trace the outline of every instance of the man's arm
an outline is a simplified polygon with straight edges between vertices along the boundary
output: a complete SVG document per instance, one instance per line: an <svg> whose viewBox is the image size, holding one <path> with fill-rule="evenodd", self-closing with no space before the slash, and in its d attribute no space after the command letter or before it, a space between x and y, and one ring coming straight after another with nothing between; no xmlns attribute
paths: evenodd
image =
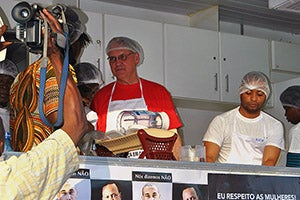
<svg viewBox="0 0 300 200"><path fill-rule="evenodd" d="M87 129L86 119L82 103L79 92L72 78L68 77L65 93L64 106L64 122L62 128L57 130L41 143L26 153L17 158L14 156L9 159L5 162L0 162L0 194L3 199L13 198L24 199L52 199L59 190L65 181L70 177L73 172L77 170L79 165L78 160L78 155L75 146ZM63 61L61 52L55 45L53 38L50 38L49 44L50 50L48 55L54 66L58 81L60 80ZM43 11L50 26L52 31L55 33L61 31L60 26L54 17L51 15L44 9Z"/></svg>
<svg viewBox="0 0 300 200"><path fill-rule="evenodd" d="M204 145L206 149L206 162L216 162L217 159L219 154L220 148L218 145L212 142L204 141Z"/></svg>
<svg viewBox="0 0 300 200"><path fill-rule="evenodd" d="M182 140L180 134L179 134L177 129L172 129L169 131L175 132L177 134L177 138L174 145L173 150L174 158L175 156L176 160L180 160L180 149L182 146Z"/></svg>
<svg viewBox="0 0 300 200"><path fill-rule="evenodd" d="M269 166L275 166L278 160L281 150L280 148L274 146L268 145L266 145L264 149L263 157L262 161L262 165Z"/></svg>
<svg viewBox="0 0 300 200"><path fill-rule="evenodd" d="M83 135L87 130L88 126L80 94L76 85L72 78L69 76L67 80L66 88L64 98L64 122L62 128L70 137L76 145ZM63 56L60 50L55 43L55 38L49 38L47 53L48 51L48 56L54 67L54 72L55 70L56 78L59 85L61 76L63 64ZM61 26L53 16L45 9L42 11L45 15L48 22L53 33L63 33Z"/></svg>

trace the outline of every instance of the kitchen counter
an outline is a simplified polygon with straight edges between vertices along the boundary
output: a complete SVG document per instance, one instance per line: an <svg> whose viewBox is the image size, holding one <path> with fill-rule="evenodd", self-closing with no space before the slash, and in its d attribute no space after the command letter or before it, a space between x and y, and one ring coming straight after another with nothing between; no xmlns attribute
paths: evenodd
<svg viewBox="0 0 300 200"><path fill-rule="evenodd" d="M158 186L163 199L172 199L177 200L181 199L181 193L184 188L192 186L197 188L203 199L274 199L287 200L300 199L300 169L295 168L241 165L213 163L193 162L171 161L136 159L117 158L93 157L80 157L81 165L80 169L89 169L89 180L91 180L91 199L98 199L97 194L106 183L112 181L119 184L124 198L136 200L141 198L141 191L144 184L150 183Z"/></svg>
<svg viewBox="0 0 300 200"><path fill-rule="evenodd" d="M108 183L116 183L122 196L122 200L140 200L142 195L142 189L145 184L155 185L159 190L160 195L162 200L180 200L183 190L188 187L194 187L197 191L200 199L206 200L209 199L226 199L230 200L234 199L293 200L300 199L300 168L274 167L246 165L194 162L171 161L121 158L79 156L80 168L66 183L72 185L77 191L78 195L77 200L102 199L102 187ZM8 157L13 154L5 154Z"/></svg>

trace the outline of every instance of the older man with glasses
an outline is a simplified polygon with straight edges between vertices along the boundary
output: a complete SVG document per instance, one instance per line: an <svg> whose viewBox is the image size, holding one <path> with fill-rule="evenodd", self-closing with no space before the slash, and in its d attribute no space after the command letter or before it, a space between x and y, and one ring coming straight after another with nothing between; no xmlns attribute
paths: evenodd
<svg viewBox="0 0 300 200"><path fill-rule="evenodd" d="M177 129L181 127L182 124L176 111L170 94L165 87L157 83L138 77L137 67L143 63L144 59L144 54L143 49L140 44L136 41L126 37L116 37L111 39L106 48L108 59L112 73L116 77L116 81L104 87L97 92L92 102L91 107L98 115L97 130L104 132L114 131L125 131L129 129L132 124L126 123L128 126L124 128L122 121L118 120L123 112L134 111L138 110L144 113L150 112L148 113L158 112L165 117L162 123L167 124L164 128L173 131L177 133ZM179 136L174 147L174 154L177 159L179 156L179 149L181 145L181 140ZM117 129L122 126L122 130ZM149 128L158 128L156 127L146 127Z"/></svg>

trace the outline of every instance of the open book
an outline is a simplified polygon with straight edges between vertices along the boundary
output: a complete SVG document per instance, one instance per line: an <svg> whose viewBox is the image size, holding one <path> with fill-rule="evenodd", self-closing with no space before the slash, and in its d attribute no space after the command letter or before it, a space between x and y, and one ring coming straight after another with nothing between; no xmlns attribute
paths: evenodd
<svg viewBox="0 0 300 200"><path fill-rule="evenodd" d="M137 130L139 129L134 130L136 131L131 130L125 134L119 133L121 132L113 131L108 132L104 135L106 136L100 140L95 140L95 143L101 145L105 146L107 148L116 155L121 153L128 152L133 150L142 149L142 146L137 134Z"/></svg>
<svg viewBox="0 0 300 200"><path fill-rule="evenodd" d="M105 135L104 140L111 139L112 139L125 136L130 134L135 133L140 129L148 128L146 126L140 125L131 125L125 133L121 133L120 131L114 130L106 132Z"/></svg>

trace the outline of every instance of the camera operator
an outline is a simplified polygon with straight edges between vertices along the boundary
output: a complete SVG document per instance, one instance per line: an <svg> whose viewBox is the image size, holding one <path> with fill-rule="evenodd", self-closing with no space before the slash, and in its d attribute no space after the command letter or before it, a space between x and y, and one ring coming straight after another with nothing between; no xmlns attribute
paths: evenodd
<svg viewBox="0 0 300 200"><path fill-rule="evenodd" d="M78 156L75 146L83 135L87 130L86 118L81 101L80 95L76 85L70 75L67 79L64 102L64 116L69 116L64 119L63 126L55 132L40 144L30 151L18 157L13 156L4 162L0 162L0 189L1 199L53 199L66 180L71 176L73 172L77 170L79 166ZM56 77L56 82L60 81L63 63L63 56L62 52L55 44L54 38L48 38L49 48L48 55ZM62 30L55 18L45 9L42 10L51 28L52 32L61 34ZM0 49L4 48L1 42Z"/></svg>
<svg viewBox="0 0 300 200"><path fill-rule="evenodd" d="M44 98L42 108L43 106L43 113L41 113L39 108L40 100L39 94L42 86L40 82L41 76L41 70L42 58L33 63L17 76L11 88L11 97L10 101L11 105L11 122L10 126L12 131L12 146L15 151L20 151L25 152L29 150L34 146L38 144L48 137L52 132L61 126L50 126L42 119L41 114L45 113L46 119L53 125L59 117L59 99L60 83L56 78L57 71L56 73L53 63L52 55L56 53L55 51L65 52L65 50L61 48L53 48L52 44L56 44L60 46L57 31L52 29L52 31L48 36L56 43L49 43L47 50L47 55L50 59L47 64ZM83 31L83 26L78 16L74 10L69 7L62 5L64 9L64 13L69 31L69 42L70 46L69 59L72 63L70 64L76 64L77 58L81 52L80 50L84 48L90 41L88 36ZM74 71L72 66L69 66L69 76L72 76L74 80L76 80ZM35 46L30 46L31 50L35 50ZM61 25L57 25L61 27L54 27L62 29ZM73 115L73 113L69 113L68 116Z"/></svg>

